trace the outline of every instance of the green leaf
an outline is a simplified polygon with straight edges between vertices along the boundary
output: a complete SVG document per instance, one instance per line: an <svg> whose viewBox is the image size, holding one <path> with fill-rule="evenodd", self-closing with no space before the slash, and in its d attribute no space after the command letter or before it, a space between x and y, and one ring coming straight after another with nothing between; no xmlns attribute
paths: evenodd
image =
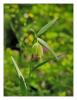
<svg viewBox="0 0 77 100"><path fill-rule="evenodd" d="M54 60L53 57L51 57L42 62L38 64L33 67L32 66L32 71L36 70L39 66L40 67L48 62L52 60L55 62L56 62L55 58ZM62 59L65 55L63 54L59 54L58 56L58 60Z"/></svg>
<svg viewBox="0 0 77 100"><path fill-rule="evenodd" d="M37 34L37 36L40 36L41 35L49 28L56 22L58 18L57 17L51 21L40 29L40 30Z"/></svg>
<svg viewBox="0 0 77 100"><path fill-rule="evenodd" d="M45 41L39 38L37 38L38 42L48 49L55 57L58 61L58 58L55 53L48 45Z"/></svg>
<svg viewBox="0 0 77 100"><path fill-rule="evenodd" d="M39 66L40 67L51 60L53 58L49 58L43 62L36 65L32 68L32 71L36 70Z"/></svg>
<svg viewBox="0 0 77 100"><path fill-rule="evenodd" d="M15 61L13 57L11 55L11 58L15 67L17 73L19 78L20 87L22 95L24 95L25 97L27 90L27 88L25 80L20 70L19 69L19 68Z"/></svg>

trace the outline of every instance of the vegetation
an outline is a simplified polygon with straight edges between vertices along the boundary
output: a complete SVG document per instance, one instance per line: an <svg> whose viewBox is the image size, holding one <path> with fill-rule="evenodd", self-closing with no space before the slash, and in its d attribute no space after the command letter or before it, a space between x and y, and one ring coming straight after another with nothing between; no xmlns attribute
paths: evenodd
<svg viewBox="0 0 77 100"><path fill-rule="evenodd" d="M7 96L72 96L73 94L73 5L71 4L5 4L4 7L4 95Z"/></svg>

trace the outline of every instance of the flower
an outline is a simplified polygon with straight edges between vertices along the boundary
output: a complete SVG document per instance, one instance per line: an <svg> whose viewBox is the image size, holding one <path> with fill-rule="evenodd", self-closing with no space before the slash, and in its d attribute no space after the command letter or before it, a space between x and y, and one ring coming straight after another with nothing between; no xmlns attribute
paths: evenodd
<svg viewBox="0 0 77 100"><path fill-rule="evenodd" d="M37 42L33 45L32 50L33 48L33 53L35 56L36 54L38 58L41 58L43 55L43 49L41 45Z"/></svg>

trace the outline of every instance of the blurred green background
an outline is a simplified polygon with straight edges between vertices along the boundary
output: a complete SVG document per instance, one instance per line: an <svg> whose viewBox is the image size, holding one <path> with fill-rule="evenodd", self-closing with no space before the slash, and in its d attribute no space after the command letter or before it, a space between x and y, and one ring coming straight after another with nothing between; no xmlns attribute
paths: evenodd
<svg viewBox="0 0 77 100"><path fill-rule="evenodd" d="M59 18L57 22L42 35L41 34L41 38L45 40L48 44L49 46L53 48L57 55L62 55L59 57L61 57L59 61L58 62L54 61L54 58L49 62L45 64L40 67L35 71L34 71L32 75L30 84L31 88L30 93L31 96L72 96L73 94L73 5L71 4L4 4L4 95L7 96L21 96L19 85L19 81L13 64L11 58L11 56L13 56L18 64L22 73L25 78L25 82L27 80L29 69L30 64L37 64L38 62L38 60L31 57L32 47L34 38L33 35L34 31L37 34L38 31L46 24L52 20L56 17L58 17ZM44 55L42 59L43 60L51 56L53 57L53 55L51 55L49 51L45 50L45 47L44 50ZM21 51L21 56L20 53L20 49Z"/></svg>

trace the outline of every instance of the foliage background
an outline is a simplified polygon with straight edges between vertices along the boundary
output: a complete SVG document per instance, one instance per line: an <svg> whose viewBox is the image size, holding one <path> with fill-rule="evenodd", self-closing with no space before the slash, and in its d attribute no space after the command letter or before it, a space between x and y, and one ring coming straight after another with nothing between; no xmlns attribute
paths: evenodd
<svg viewBox="0 0 77 100"><path fill-rule="evenodd" d="M33 32L36 32L36 35L40 28L56 17L60 18L59 19L46 33L40 37L43 39L47 42L49 46L53 48L57 55L61 55L63 56L58 62L54 61L54 58L49 62L43 65L33 72L32 77L30 84L31 86L30 95L39 96L72 96L73 94L73 5L71 4L4 4L4 95L7 96L21 96L18 78L11 59L11 55L14 56L14 57L20 66L20 69L24 76L26 81L28 76L30 63L31 64L33 64L33 58L31 58L31 54L32 50L31 48L33 44ZM48 58L50 55L50 53L45 51L43 59ZM22 55L21 60L19 53L20 49L22 50ZM18 41L21 46L22 47L19 47L18 43ZM35 59L34 61L35 65L37 62Z"/></svg>

